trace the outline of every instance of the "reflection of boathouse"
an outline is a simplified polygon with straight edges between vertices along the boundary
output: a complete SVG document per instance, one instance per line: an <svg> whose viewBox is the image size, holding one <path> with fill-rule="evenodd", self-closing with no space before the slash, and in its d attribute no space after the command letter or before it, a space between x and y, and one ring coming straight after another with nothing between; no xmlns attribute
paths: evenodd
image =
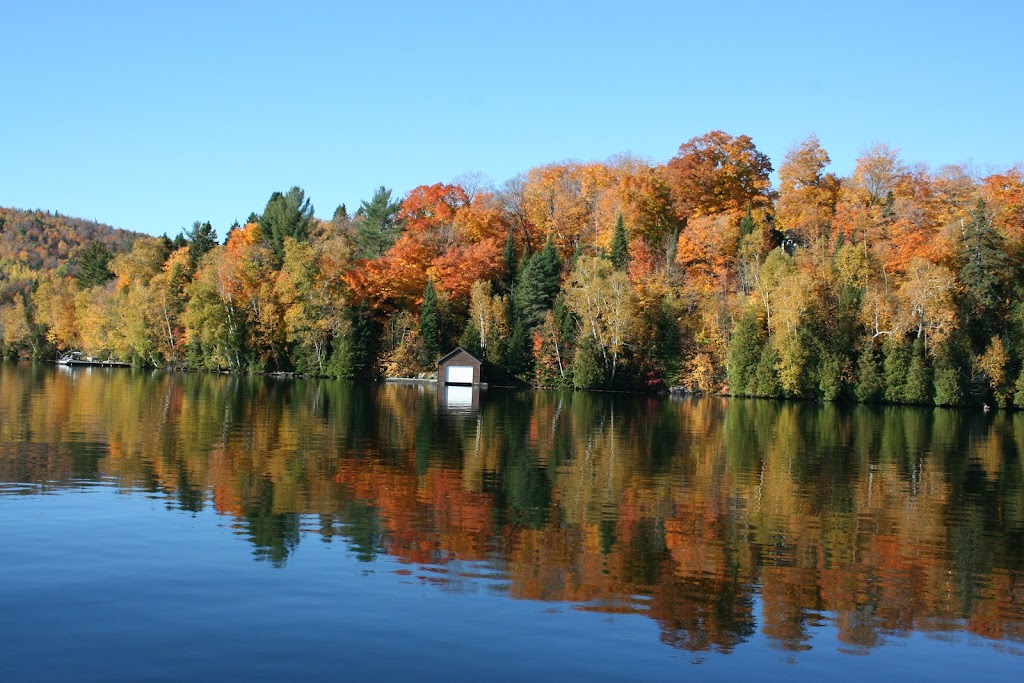
<svg viewBox="0 0 1024 683"><path fill-rule="evenodd" d="M442 411L452 413L474 413L479 409L480 387L486 387L484 371L486 365L484 361L475 355L461 348L457 348L439 359L437 372L438 384L437 390L438 406Z"/></svg>

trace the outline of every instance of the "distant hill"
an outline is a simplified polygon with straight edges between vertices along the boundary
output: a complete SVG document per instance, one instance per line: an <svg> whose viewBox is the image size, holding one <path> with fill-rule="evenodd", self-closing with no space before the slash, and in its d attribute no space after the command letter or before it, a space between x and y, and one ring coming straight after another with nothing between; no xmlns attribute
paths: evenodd
<svg viewBox="0 0 1024 683"><path fill-rule="evenodd" d="M63 263L73 261L85 246L96 239L103 242L111 252L118 253L128 250L134 240L143 234L115 228L102 223L39 210L31 211L0 207L0 263L18 263L33 270L51 270Z"/></svg>

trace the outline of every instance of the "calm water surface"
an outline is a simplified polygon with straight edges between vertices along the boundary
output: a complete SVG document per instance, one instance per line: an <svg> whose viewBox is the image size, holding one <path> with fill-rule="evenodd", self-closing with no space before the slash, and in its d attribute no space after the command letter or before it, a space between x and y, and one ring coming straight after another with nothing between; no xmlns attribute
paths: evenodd
<svg viewBox="0 0 1024 683"><path fill-rule="evenodd" d="M600 679L627 680L955 679L1020 680L1024 671L1024 416L947 410L855 407L709 398L690 400L546 392L435 393L432 388L102 370L65 371L50 365L0 364L0 680L215 679Z"/></svg>

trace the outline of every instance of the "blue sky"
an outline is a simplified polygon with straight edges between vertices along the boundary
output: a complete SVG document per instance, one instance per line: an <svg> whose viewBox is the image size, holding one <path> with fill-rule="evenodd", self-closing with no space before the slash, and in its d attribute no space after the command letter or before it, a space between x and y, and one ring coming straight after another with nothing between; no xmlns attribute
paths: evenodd
<svg viewBox="0 0 1024 683"><path fill-rule="evenodd" d="M965 162L996 171L1024 161L1024 53L1021 48L1024 4L1016 1L795 3L587 2L309 3L213 2L36 2L6 2L0 46L0 205L53 210L144 232L173 235L196 220L210 220L222 237L231 221L262 210L271 193L299 184L324 218L342 201L353 209L382 183L401 194L420 184L448 181L465 172L481 172L497 183L537 165L568 159L592 161L627 151L663 163L687 140L715 129L750 135L778 168L789 146L815 132L832 157L834 172L848 174L860 152L877 140L899 148L904 161L938 165Z"/></svg>

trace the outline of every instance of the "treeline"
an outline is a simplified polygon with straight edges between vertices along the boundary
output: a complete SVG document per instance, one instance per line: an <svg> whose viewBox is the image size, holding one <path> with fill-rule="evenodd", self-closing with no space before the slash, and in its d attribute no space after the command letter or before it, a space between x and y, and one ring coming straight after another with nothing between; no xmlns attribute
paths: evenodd
<svg viewBox="0 0 1024 683"><path fill-rule="evenodd" d="M715 131L690 140L664 165L623 156L601 163L567 162L540 166L493 189L475 178L418 187L400 199L382 186L353 213L340 205L330 221L317 219L301 188L273 195L262 212L231 228L221 245L207 222L174 238L142 238L107 260L102 249L80 256L73 272L38 271L0 307L4 354L44 357L71 347L151 365L364 378L413 374L431 368L439 355L458 343L534 384L588 388L656 389L671 386L688 391L739 395L949 405L978 404L1024 406L1024 323L1021 292L1024 258L1024 181L1020 167L982 177L963 166L929 168L902 162L896 150L880 144L865 150L849 178L828 173L829 157L814 136L793 146L779 169L777 189L770 183L771 163L749 137Z"/></svg>

